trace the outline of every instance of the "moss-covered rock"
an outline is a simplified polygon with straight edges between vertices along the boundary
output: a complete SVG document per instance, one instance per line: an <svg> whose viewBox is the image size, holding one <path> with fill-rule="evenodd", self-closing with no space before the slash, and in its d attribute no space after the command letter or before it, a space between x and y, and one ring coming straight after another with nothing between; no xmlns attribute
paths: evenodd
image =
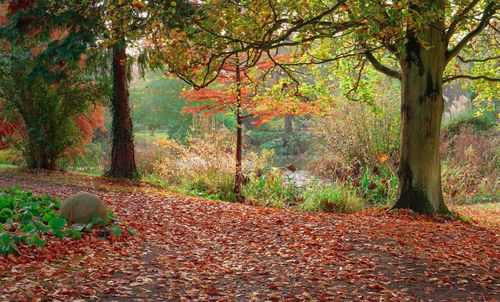
<svg viewBox="0 0 500 302"><path fill-rule="evenodd" d="M103 202L95 195L85 192L79 192L69 197L68 199L64 201L60 210L60 215L65 218L70 222L75 223L88 223L94 215L95 216L101 218L105 218L107 213L106 208Z"/></svg>

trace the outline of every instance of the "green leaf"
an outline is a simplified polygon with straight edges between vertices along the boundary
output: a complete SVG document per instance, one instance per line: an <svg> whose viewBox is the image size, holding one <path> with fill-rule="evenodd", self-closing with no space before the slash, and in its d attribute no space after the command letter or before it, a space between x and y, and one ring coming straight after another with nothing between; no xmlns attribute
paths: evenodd
<svg viewBox="0 0 500 302"><path fill-rule="evenodd" d="M44 222L48 222L54 218L58 217L52 212L47 212L49 213L44 214L42 218L42 219Z"/></svg>
<svg viewBox="0 0 500 302"><path fill-rule="evenodd" d="M135 237L136 236L138 235L137 230L136 232L133 228L127 227L127 231L130 235Z"/></svg>
<svg viewBox="0 0 500 302"><path fill-rule="evenodd" d="M44 247L46 244L46 242L37 235L33 235L31 238L32 243L36 246L40 247Z"/></svg>
<svg viewBox="0 0 500 302"><path fill-rule="evenodd" d="M49 223L48 223L50 227L53 232L58 232L65 226L67 222L66 219L65 219L61 217L56 217L49 221Z"/></svg>
<svg viewBox="0 0 500 302"><path fill-rule="evenodd" d="M114 226L110 228L110 232L115 235L117 236L121 236L122 234L122 232L120 228L115 226Z"/></svg>
<svg viewBox="0 0 500 302"><path fill-rule="evenodd" d="M49 228L44 224L38 221L35 221L33 222L36 227L37 230L42 233L47 233L49 230Z"/></svg>
<svg viewBox="0 0 500 302"><path fill-rule="evenodd" d="M10 243L11 237L11 236L10 232L4 232L0 233L0 243L3 243L5 246L9 241Z"/></svg>
<svg viewBox="0 0 500 302"><path fill-rule="evenodd" d="M82 233L78 231L74 231L73 233L72 231L71 237L73 240L77 240L81 239L82 235Z"/></svg>
<svg viewBox="0 0 500 302"><path fill-rule="evenodd" d="M27 233L31 231L36 230L36 227L32 222L26 225L22 228L22 232Z"/></svg>

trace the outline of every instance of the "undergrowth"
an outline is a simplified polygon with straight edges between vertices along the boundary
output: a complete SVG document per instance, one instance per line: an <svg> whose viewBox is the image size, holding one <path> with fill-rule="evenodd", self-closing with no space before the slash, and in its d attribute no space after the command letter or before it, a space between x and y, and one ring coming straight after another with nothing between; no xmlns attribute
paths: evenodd
<svg viewBox="0 0 500 302"><path fill-rule="evenodd" d="M58 212L61 206L61 202L57 199L46 195L36 195L29 191L21 191L18 186L12 189L0 191L0 254L5 255L19 252L20 245L30 246L44 247L47 243L49 237L55 237L59 239L69 238L73 240L78 240L86 233L95 229L99 231L102 236L109 236L110 233L119 237L122 233L121 228L116 224L116 220L112 211L108 211L107 217L103 219L94 216L89 223L83 224L69 224L64 218L59 216ZM132 234L134 230L128 229Z"/></svg>

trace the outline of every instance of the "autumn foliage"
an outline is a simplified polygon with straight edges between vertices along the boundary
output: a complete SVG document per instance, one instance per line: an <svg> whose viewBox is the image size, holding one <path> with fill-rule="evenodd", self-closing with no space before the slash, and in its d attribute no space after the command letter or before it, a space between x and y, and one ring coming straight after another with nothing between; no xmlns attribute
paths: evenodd
<svg viewBox="0 0 500 302"><path fill-rule="evenodd" d="M106 109L101 105L94 105L88 113L83 114L75 119L75 123L80 131L81 135L80 140L72 147L65 151L65 155L68 157L75 158L79 156L83 156L85 152L87 144L91 142L93 137L94 132L98 129L102 131L106 131L105 122L105 113Z"/></svg>
<svg viewBox="0 0 500 302"><path fill-rule="evenodd" d="M245 113L243 117L253 117L253 123L259 126L270 119L287 115L300 115L317 113L321 111L322 107L319 102L302 102L296 86L282 83L277 72L276 64L283 63L290 59L290 54L286 53L268 57L264 57L255 64L246 67L243 58L232 57L223 65L215 82L207 87L200 89L193 89L185 91L181 94L191 105L184 108L183 112L187 114L206 116L235 109L238 101L238 85L240 92L240 106ZM280 93L280 101L270 90L276 90L277 85ZM237 64L240 71L240 79L238 83L236 68Z"/></svg>
<svg viewBox="0 0 500 302"><path fill-rule="evenodd" d="M84 155L86 146L92 140L94 131L97 129L104 131L106 130L105 124L105 108L101 105L96 105L91 107L88 113L85 113L73 120L80 133L80 137L76 143L65 151L64 153L66 157L75 158ZM3 116L0 120L0 150L8 146L5 142L14 136L18 138L26 136L26 130L24 124L19 120L15 122L10 121Z"/></svg>

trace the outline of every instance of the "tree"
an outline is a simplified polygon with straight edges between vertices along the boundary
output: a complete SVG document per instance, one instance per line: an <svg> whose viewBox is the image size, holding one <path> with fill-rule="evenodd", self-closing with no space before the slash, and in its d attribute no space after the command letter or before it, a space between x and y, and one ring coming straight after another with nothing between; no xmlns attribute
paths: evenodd
<svg viewBox="0 0 500 302"><path fill-rule="evenodd" d="M133 127L129 104L128 77L128 73L127 38L133 37L134 39L139 24L144 22L139 16L144 7L140 2L134 1L119 1L113 0L102 4L104 13L111 21L110 28L108 28L104 17L100 21L104 30L104 36L108 38L110 46L112 50L112 59L111 66L113 82L111 100L112 122L112 139L111 162L110 169L108 173L110 176L118 178L132 178L136 177L138 173L135 161L135 154L133 136ZM137 16L137 21L133 19Z"/></svg>
<svg viewBox="0 0 500 302"><path fill-rule="evenodd" d="M120 34L118 34L118 43L112 46L113 55L112 60L113 90L111 99L112 113L113 118L112 125L113 141L111 155L111 165L109 173L110 176L120 178L133 178L138 174L135 162L135 157L133 137L133 126L130 112L127 71L127 59L125 38Z"/></svg>
<svg viewBox="0 0 500 302"><path fill-rule="evenodd" d="M220 112L229 109L233 111L236 119L236 139L235 158L236 162L235 171L234 192L238 201L242 202L244 198L241 193L244 177L242 169L243 145L243 122L244 118L252 116L251 111L255 104L253 101L254 92L252 88L254 82L250 74L251 70L242 65L242 61L236 56L227 60L220 73L216 82L218 85L213 88L206 88L198 90L192 90L183 94L188 102L203 102L200 105L185 107L184 112L188 113L208 115ZM265 67L265 64L261 64L257 67Z"/></svg>
<svg viewBox="0 0 500 302"><path fill-rule="evenodd" d="M100 3L104 13L100 20L101 28L106 39L105 45L112 46L112 57L113 91L111 99L113 118L112 127L113 139L111 159L110 176L120 178L132 178L138 176L135 160L133 133L133 125L130 112L128 84L128 65L131 59L127 54L127 46L144 38L146 32L155 32L160 25L169 26L179 26L183 18L189 15L191 4L187 1L152 1L144 2L137 0L111 0ZM158 66L153 54L146 52L141 52L137 57L137 61L143 69L148 66ZM111 19L111 27L105 22ZM134 50L141 50L141 45Z"/></svg>
<svg viewBox="0 0 500 302"><path fill-rule="evenodd" d="M241 193L244 177L242 168L243 148L243 130L245 118L253 117L253 123L260 126L266 121L274 117L309 112L313 106L302 106L300 111L295 108L294 98L283 98L281 109L277 109L273 101L267 99L266 90L272 89L265 80L273 72L274 64L269 60L262 60L249 67L245 65L247 62L243 54L238 54L232 57L227 58L218 75L215 82L208 86L197 90L193 89L183 94L188 102L202 102L194 106L186 106L184 112L188 113L210 115L229 109L234 113L236 122L236 139L235 158L236 162L235 173L234 192L239 202L245 200ZM288 55L277 55L272 58L276 62L288 59Z"/></svg>
<svg viewBox="0 0 500 302"><path fill-rule="evenodd" d="M102 101L102 96L107 94L107 82L90 69L85 68L82 58L88 44L93 43L93 34L85 25L88 21L83 16L83 10L87 8L71 9L63 6L51 7L45 1L10 1L8 5L8 12L3 11L2 25L0 27L0 59L2 67L0 71L0 100L5 106L4 110L21 117L22 124L15 128L19 132L24 132L26 139L23 148L29 168L55 169L58 159L62 156L64 151L81 141L81 133L76 125L75 120L81 115L89 112L91 105Z"/></svg>
<svg viewBox="0 0 500 302"><path fill-rule="evenodd" d="M471 70L478 73L469 74L457 60L473 62L475 66L491 64L499 59L496 39L492 40L488 51L478 51L484 30L491 27L490 33L498 31L495 17L499 6L496 1L486 0L461 1L457 0L385 1L293 1L274 0L270 1L231 2L212 0L204 3L200 8L200 16L192 27L201 34L187 43L177 43L178 48L188 44L196 51L194 56L180 62L177 68L182 77L189 78L192 72L188 66L197 65L205 66L205 82L209 82L216 78L222 63L235 52L251 52L250 63L255 63L262 55L270 57L274 49L293 48L302 55L301 59L287 64L277 64L293 79L299 65L333 63L338 67L341 61L354 61L346 75L354 79L349 95L353 99L360 87L367 64L383 74L401 81L401 138L399 174L399 192L395 207L412 209L421 213L431 214L448 212L442 196L439 151L441 118L443 109L442 84L457 79L465 79L498 82L497 74L490 69L482 70L477 67ZM225 45L237 43L242 47L224 52Z"/></svg>

